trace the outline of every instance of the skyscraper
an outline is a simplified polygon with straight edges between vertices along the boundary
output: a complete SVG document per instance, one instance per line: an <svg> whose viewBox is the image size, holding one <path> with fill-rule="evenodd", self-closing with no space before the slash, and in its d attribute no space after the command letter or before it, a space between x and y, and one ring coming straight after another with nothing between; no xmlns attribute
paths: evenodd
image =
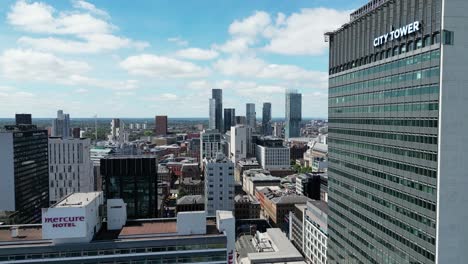
<svg viewBox="0 0 468 264"><path fill-rule="evenodd" d="M158 166L156 157L132 155L130 156L109 156L105 157L100 160L100 171L105 180L106 199L122 198L127 205L127 211L129 218L152 218L157 217L157 210L158 206L157 199L157 174Z"/></svg>
<svg viewBox="0 0 468 264"><path fill-rule="evenodd" d="M251 141L252 128L250 126L242 125L237 125L232 128L230 136L230 156L233 163L236 164L239 160L247 158L248 151L249 145Z"/></svg>
<svg viewBox="0 0 468 264"><path fill-rule="evenodd" d="M35 125L24 126L6 126L6 131L0 133L0 221L10 224L25 223L36 223L41 221L41 209L49 206L49 185L48 162L48 136L46 130L38 130Z"/></svg>
<svg viewBox="0 0 468 264"><path fill-rule="evenodd" d="M209 124L208 128L211 129L216 129L216 100L212 98L210 98L209 101Z"/></svg>
<svg viewBox="0 0 468 264"><path fill-rule="evenodd" d="M272 129L271 118L272 120L271 111L271 103L267 102L266 101L263 105L262 114L262 131L263 135L271 135L272 133Z"/></svg>
<svg viewBox="0 0 468 264"><path fill-rule="evenodd" d="M168 121L167 116L156 116L155 119L155 134L158 135L166 135L167 133L167 125Z"/></svg>
<svg viewBox="0 0 468 264"><path fill-rule="evenodd" d="M256 119L255 104L251 103L247 103L246 106L246 117L247 125L251 127L255 132L256 124Z"/></svg>
<svg viewBox="0 0 468 264"><path fill-rule="evenodd" d="M427 1L398 0L394 1L373 1L351 13L351 21L339 29L326 35L330 45L329 66L329 226L328 263L465 263L468 258L467 242L468 231L466 227L468 194L467 161L466 157L468 125L466 119L468 91L466 87L467 74L468 16L462 15L468 8L468 2L441 0Z"/></svg>
<svg viewBox="0 0 468 264"><path fill-rule="evenodd" d="M52 127L51 136L56 137L69 138L70 136L70 119L69 114L65 114L64 115L63 110L58 110L57 114L57 118L54 119L52 123Z"/></svg>
<svg viewBox="0 0 468 264"><path fill-rule="evenodd" d="M230 127L235 125L235 109L233 108L225 108L224 111L224 133L232 128Z"/></svg>
<svg viewBox="0 0 468 264"><path fill-rule="evenodd" d="M214 103L215 107L214 116L215 123L215 127L219 132L223 132L223 113L222 94L222 89L212 89L212 97L215 101ZM210 111L210 116L211 114L211 109Z"/></svg>
<svg viewBox="0 0 468 264"><path fill-rule="evenodd" d="M285 138L288 139L292 137L300 137L300 123L302 119L302 95L296 90L286 90L286 100L285 104L286 108L285 115L286 113L285 128Z"/></svg>

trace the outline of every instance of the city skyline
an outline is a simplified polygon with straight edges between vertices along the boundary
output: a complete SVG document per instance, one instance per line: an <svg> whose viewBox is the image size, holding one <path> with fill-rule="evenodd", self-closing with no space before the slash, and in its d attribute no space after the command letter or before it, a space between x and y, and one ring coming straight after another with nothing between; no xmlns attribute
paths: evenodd
<svg viewBox="0 0 468 264"><path fill-rule="evenodd" d="M273 104L273 116L284 117L284 89L298 88L306 100L313 102L302 109L307 115L326 118L328 50L321 35L328 30L332 30L348 20L350 11L362 5L365 0L343 1L313 1L298 1L294 3L271 5L269 1L245 4L238 1L210 1L202 3L192 1L174 2L169 5L162 2L144 1L137 5L125 2L117 7L103 1L17 1L7 0L0 7L0 13L4 17L0 22L1 40L0 49L0 117L12 117L17 112L28 112L37 117L52 117L57 108L78 117L91 117L95 115L114 117L150 117L157 114L179 117L197 117L208 116L207 100L213 87L225 90L223 108L237 108L236 114L244 115L245 103L250 102L260 105L267 100ZM170 107L178 102L185 107ZM227 9L231 10L226 14L217 11Z"/></svg>

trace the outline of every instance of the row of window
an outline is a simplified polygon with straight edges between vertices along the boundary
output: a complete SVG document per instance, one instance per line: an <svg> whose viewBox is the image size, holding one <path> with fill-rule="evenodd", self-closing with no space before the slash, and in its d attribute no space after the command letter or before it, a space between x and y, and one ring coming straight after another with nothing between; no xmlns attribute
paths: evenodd
<svg viewBox="0 0 468 264"><path fill-rule="evenodd" d="M367 125L390 126L402 126L425 127L429 127L438 128L438 119L360 119L362 118L356 119L348 119L344 118L342 119L338 118L332 119L327 120L329 124L344 124Z"/></svg>
<svg viewBox="0 0 468 264"><path fill-rule="evenodd" d="M393 112L406 112L413 111L411 112L422 111L438 111L438 102L433 102L431 103L413 103L391 104L379 105L361 106L341 107L329 108L329 113L372 113Z"/></svg>
<svg viewBox="0 0 468 264"><path fill-rule="evenodd" d="M356 67L388 58L394 56L406 53L407 51L411 51L417 49L430 46L434 44L440 43L440 32L436 32L432 35L426 35L423 39L419 38L415 41L409 41L408 43L404 43L399 46L396 46L392 48L389 48L380 52L366 56L357 60L350 62L344 64L330 69L330 74L334 74L343 71ZM453 43L453 37L451 37L451 42L445 44L449 44Z"/></svg>
<svg viewBox="0 0 468 264"><path fill-rule="evenodd" d="M423 208L430 210L435 209L436 205L432 203L407 194L381 185L350 174L336 169L330 168L329 170L334 173L348 179L374 189L393 196L410 203L415 204ZM413 219L423 224L431 227L435 229L436 227L436 222L432 218L425 216L421 214L408 209L402 207L390 202L382 200L379 203L405 216Z"/></svg>
<svg viewBox="0 0 468 264"><path fill-rule="evenodd" d="M430 169L403 163L379 158L351 152L335 148L331 148L329 152L331 154L336 154L356 160L360 160L376 164L385 166L399 170L407 171L413 173L429 177L430 178L436 178L437 174L436 170Z"/></svg>
<svg viewBox="0 0 468 264"><path fill-rule="evenodd" d="M356 199L351 198L355 196L352 194L350 196L334 188L330 188L330 191L337 194L342 197L352 202L356 205L388 222L393 224L401 229L405 230L423 240L435 245L435 237L401 221L397 218L389 215L375 208ZM371 194L361 190L357 189L353 186L350 186L335 179L330 179L335 183L340 186L350 191L366 198L374 202L390 208L390 209L401 208L393 204Z"/></svg>
<svg viewBox="0 0 468 264"><path fill-rule="evenodd" d="M432 136L414 135L391 132L379 132L367 131L355 130L345 129L329 128L329 133L333 133L347 135L365 137L376 138L390 140L394 140L411 142L427 144L437 144L437 136Z"/></svg>
<svg viewBox="0 0 468 264"><path fill-rule="evenodd" d="M408 257L407 253L390 243L386 240L372 232L368 230L365 226L358 224L350 218L338 211L333 208L328 209L334 214L338 215L342 220L351 225L358 228L365 234L375 240L384 246L378 248L381 253L385 254L389 258L393 260L393 262L390 261L389 263L398 263L389 256L387 252L382 251L381 249L390 250L403 259L407 259ZM329 217L329 228L335 224L341 228L344 229L347 228L333 217ZM372 251L377 249L371 242L370 247ZM413 261L414 264L418 263L419 264L420 262ZM368 244L367 242L366 240L366 244ZM330 251L330 245L329 248Z"/></svg>
<svg viewBox="0 0 468 264"><path fill-rule="evenodd" d="M411 150L385 146L381 145L370 144L337 139L329 139L329 143L334 143L340 145L348 146L358 148L394 154L407 157L422 159L437 162L437 154L435 153L422 152L419 150Z"/></svg>
<svg viewBox="0 0 468 264"><path fill-rule="evenodd" d="M419 64L423 62L432 61L438 62L440 58L440 50L437 50L429 52L423 53L414 56L408 57L398 60L361 70L342 75L336 77L330 78L330 86L333 86L342 81L347 81L364 77L377 73L386 72L408 66L415 65Z"/></svg>
<svg viewBox="0 0 468 264"><path fill-rule="evenodd" d="M381 224L365 216L353 209L331 197L330 196L329 200L362 220L371 225L382 232L410 248L432 261L435 259L435 255L429 251L427 249L423 248L402 236L391 230L387 228Z"/></svg>
<svg viewBox="0 0 468 264"><path fill-rule="evenodd" d="M428 69L412 71L371 80L368 80L351 84L334 87L330 87L329 91L330 97L334 94L341 93L346 93L353 92L370 88L377 88L381 86L385 86L392 85L403 82L414 81L418 81L423 79L427 79L440 76L440 68L438 67L428 68Z"/></svg>
<svg viewBox="0 0 468 264"><path fill-rule="evenodd" d="M439 94L439 85L432 85L430 86L422 86L407 88L390 90L359 94L353 95L342 96L331 98L329 100L329 104L330 106L338 104L353 102L360 102L369 103L369 101L387 99L399 97L412 96L417 96L431 94Z"/></svg>
<svg viewBox="0 0 468 264"><path fill-rule="evenodd" d="M436 195L436 187L431 185L430 185L410 179L400 176L395 175L369 168L338 160L334 159L329 159L330 162L350 169L368 174L394 183L420 191L426 193L433 195ZM377 190L381 190L381 185L368 181L363 179L357 178L359 183L374 186Z"/></svg>

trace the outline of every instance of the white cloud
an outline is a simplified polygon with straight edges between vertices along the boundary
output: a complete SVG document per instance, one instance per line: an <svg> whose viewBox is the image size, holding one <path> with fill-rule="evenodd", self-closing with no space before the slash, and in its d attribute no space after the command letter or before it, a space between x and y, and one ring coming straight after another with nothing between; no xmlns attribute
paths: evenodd
<svg viewBox="0 0 468 264"><path fill-rule="evenodd" d="M111 32L117 28L105 20L95 17L89 13L82 13L78 11L66 12L58 12L51 6L41 2L36 2L30 3L26 1L20 0L13 5L7 16L8 23L26 32L74 37L75 39L68 39L52 37L41 38L25 37L21 37L18 41L21 45L44 51L49 51L65 53L94 53L125 48L129 48L144 49L150 45L146 42L135 41L127 38L114 36ZM82 9L91 13L103 15L102 10L98 9L93 5L84 1L74 1L73 3L75 8Z"/></svg>
<svg viewBox="0 0 468 264"><path fill-rule="evenodd" d="M179 37L172 37L167 39L168 42L174 43L179 46L186 46L190 43L189 42Z"/></svg>
<svg viewBox="0 0 468 264"><path fill-rule="evenodd" d="M209 73L209 69L201 67L193 63L157 55L147 54L143 54L141 55L131 56L127 58L120 63L120 66L131 74L149 77L162 78L189 78L206 77Z"/></svg>
<svg viewBox="0 0 468 264"><path fill-rule="evenodd" d="M85 94L89 92L89 90L88 89L80 88L73 91L76 93L81 94Z"/></svg>
<svg viewBox="0 0 468 264"><path fill-rule="evenodd" d="M99 16L104 16L102 17L110 18L110 15L105 11L101 9L99 9L94 5L91 3L85 1L79 0L74 0L72 3L74 8L86 10L90 12Z"/></svg>
<svg viewBox="0 0 468 264"><path fill-rule="evenodd" d="M230 25L229 30L230 35L247 36L254 38L261 33L269 26L271 22L271 18L269 14L263 11L257 11L252 15L242 20L236 20Z"/></svg>
<svg viewBox="0 0 468 264"><path fill-rule="evenodd" d="M327 45L324 41L323 34L329 31L337 29L343 24L349 21L349 15L350 11L339 11L334 9L322 8L315 8L311 9L303 9L298 13L294 13L286 18L282 13L278 14L275 26L272 26L264 33L268 36L269 42L264 49L270 52L289 55L318 55L322 54L326 51Z"/></svg>
<svg viewBox="0 0 468 264"><path fill-rule="evenodd" d="M138 88L139 84L138 80L127 80L123 81L113 80L101 80L86 76L91 69L90 65L82 61L66 60L49 53L40 52L31 50L14 49L10 49L3 52L0 56L0 71L5 78L21 81L39 81L67 85L81 85L118 90L133 90Z"/></svg>
<svg viewBox="0 0 468 264"><path fill-rule="evenodd" d="M283 64L270 64L256 57L249 56L247 57L233 56L226 59L221 59L214 63L214 68L224 75L231 76L237 76L251 78L258 78L272 80L281 80L293 82L313 82L317 88L327 88L327 72L312 71L304 69L295 65Z"/></svg>
<svg viewBox="0 0 468 264"><path fill-rule="evenodd" d="M176 56L182 58L193 60L210 60L215 58L218 56L218 52L217 52L213 50L208 50L197 48L189 48L181 50L180 50L176 52Z"/></svg>
<svg viewBox="0 0 468 264"><path fill-rule="evenodd" d="M97 53L103 51L110 51L122 48L135 48L139 50L143 49L149 46L148 42L139 42L109 34L91 34L89 35L78 36L84 40L84 41L69 40L51 37L45 38L41 38L21 37L18 41L20 45L31 47L38 50L46 51L50 51L62 53Z"/></svg>

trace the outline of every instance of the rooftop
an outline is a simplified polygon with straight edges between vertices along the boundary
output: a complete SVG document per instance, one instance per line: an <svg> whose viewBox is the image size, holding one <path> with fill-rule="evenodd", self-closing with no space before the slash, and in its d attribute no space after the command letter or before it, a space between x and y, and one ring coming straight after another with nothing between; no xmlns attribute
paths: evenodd
<svg viewBox="0 0 468 264"><path fill-rule="evenodd" d="M204 202L204 196L202 195L187 195L182 197L177 200L177 205L190 204L203 204Z"/></svg>
<svg viewBox="0 0 468 264"><path fill-rule="evenodd" d="M101 192L87 192L85 193L73 193L65 197L60 201L54 205L53 204L52 208L65 207L84 207L90 203L97 198L103 193Z"/></svg>

